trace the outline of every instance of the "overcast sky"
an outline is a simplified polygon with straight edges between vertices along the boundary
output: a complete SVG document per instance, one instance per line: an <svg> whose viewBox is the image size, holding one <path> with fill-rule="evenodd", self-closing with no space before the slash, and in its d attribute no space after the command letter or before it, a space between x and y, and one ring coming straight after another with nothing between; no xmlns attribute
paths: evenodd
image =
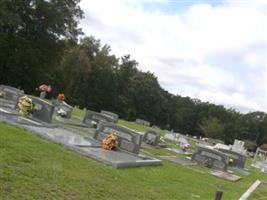
<svg viewBox="0 0 267 200"><path fill-rule="evenodd" d="M85 14L85 18L81 21L81 26L86 35L92 35L101 40L103 44L110 44L113 53L118 57L128 54L139 63L139 70L153 72L157 77L162 87L172 93L224 105L228 108L232 107L239 111L244 112L259 110L267 111L267 0L235 0L230 1L215 0L211 1L183 0L138 1L128 0L82 0L80 5Z"/></svg>

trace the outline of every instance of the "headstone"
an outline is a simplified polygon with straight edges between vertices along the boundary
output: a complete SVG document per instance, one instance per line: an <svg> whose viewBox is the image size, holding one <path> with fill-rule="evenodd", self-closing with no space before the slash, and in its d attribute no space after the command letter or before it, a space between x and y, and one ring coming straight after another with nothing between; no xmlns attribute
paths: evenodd
<svg viewBox="0 0 267 200"><path fill-rule="evenodd" d="M253 163L252 161L252 166L256 168L261 169L261 171L267 173L267 151L263 150L262 149L258 147L254 156Z"/></svg>
<svg viewBox="0 0 267 200"><path fill-rule="evenodd" d="M87 110L83 120L84 125L85 124L91 125L95 124L99 124L101 121L106 122L110 122L114 123L115 122L113 118L109 116L96 112L89 110Z"/></svg>
<svg viewBox="0 0 267 200"><path fill-rule="evenodd" d="M229 162L229 166L234 167L241 168L241 169L245 168L246 158L247 158L245 154L243 154L230 150L224 149L220 149L218 150L224 153L228 155L227 156L233 161L231 162Z"/></svg>
<svg viewBox="0 0 267 200"><path fill-rule="evenodd" d="M55 107L59 107L62 103L63 102L57 99L52 99L52 103Z"/></svg>
<svg viewBox="0 0 267 200"><path fill-rule="evenodd" d="M33 107L32 116L34 118L42 121L47 123L51 123L52 119L53 112L54 110L54 106L51 104L39 98L35 97L29 97L32 98Z"/></svg>
<svg viewBox="0 0 267 200"><path fill-rule="evenodd" d="M142 125L150 127L148 126L150 126L150 122L147 121L142 119L136 119L136 123Z"/></svg>
<svg viewBox="0 0 267 200"><path fill-rule="evenodd" d="M151 145L156 146L160 143L160 136L159 132L158 132L155 130L151 130L153 129L146 131L144 135L143 140L144 142Z"/></svg>
<svg viewBox="0 0 267 200"><path fill-rule="evenodd" d="M102 109L100 113L104 114L105 115L112 117L114 121L114 123L117 123L118 121L119 116L117 114L107 111L103 110Z"/></svg>
<svg viewBox="0 0 267 200"><path fill-rule="evenodd" d="M116 135L118 139L118 148L124 151L131 153L138 154L139 152L140 147L142 139L142 135L141 135L137 133L132 130L120 126L116 124L104 122L101 122L96 130L94 137L96 140L101 141L108 135L112 133Z"/></svg>
<svg viewBox="0 0 267 200"><path fill-rule="evenodd" d="M63 109L66 113L66 116L65 117L69 119L69 117L70 119L72 114L73 108L73 107L69 105L64 101L63 101L61 105L60 104L59 109Z"/></svg>
<svg viewBox="0 0 267 200"><path fill-rule="evenodd" d="M66 118L70 119L72 114L73 108L72 106L68 105L65 101L61 101L57 99L53 99L52 102L52 103L56 108L57 111L61 109L65 112L63 113L65 113L67 114L63 117Z"/></svg>
<svg viewBox="0 0 267 200"><path fill-rule="evenodd" d="M206 146L198 146L197 150L192 155L192 160L193 160L208 167L215 168L219 169L220 170L226 171L228 166L228 161L229 163L228 157L223 153L217 150L210 148Z"/></svg>
<svg viewBox="0 0 267 200"><path fill-rule="evenodd" d="M24 91L10 86L2 85L1 84L0 91L4 93L6 95L4 95L6 100L8 100L12 101L17 102L20 97L24 94Z"/></svg>
<svg viewBox="0 0 267 200"><path fill-rule="evenodd" d="M178 140L180 136L180 134L166 131L164 137L164 139L172 141L178 141Z"/></svg>
<svg viewBox="0 0 267 200"><path fill-rule="evenodd" d="M245 144L245 142L240 140L234 140L234 144L232 145L231 150L239 153L246 154L246 150L244 146Z"/></svg>

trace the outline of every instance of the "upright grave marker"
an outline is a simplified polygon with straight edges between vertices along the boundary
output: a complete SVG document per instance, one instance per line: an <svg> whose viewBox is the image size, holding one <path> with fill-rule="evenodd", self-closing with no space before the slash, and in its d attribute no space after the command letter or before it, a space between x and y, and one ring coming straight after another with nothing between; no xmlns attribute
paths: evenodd
<svg viewBox="0 0 267 200"><path fill-rule="evenodd" d="M32 97L31 96L33 105L32 116L34 118L40 120L47 123L51 123L52 119L53 112L54 110L54 106L51 104L47 102L42 99L36 97Z"/></svg>
<svg viewBox="0 0 267 200"><path fill-rule="evenodd" d="M217 150L204 146L199 145L195 153L192 154L192 160L193 160L199 163L208 167L215 168L219 169L220 170L226 171L228 166L228 161L229 163L228 157L223 153Z"/></svg>
<svg viewBox="0 0 267 200"><path fill-rule="evenodd" d="M113 118L110 116L100 113L89 110L87 110L85 115L83 121L84 124L93 125L99 124L101 122L109 122L113 123L115 122L114 118Z"/></svg>
<svg viewBox="0 0 267 200"><path fill-rule="evenodd" d="M114 123L117 123L119 118L119 115L115 113L103 110L102 109L100 113L108 116L112 117L114 121Z"/></svg>
<svg viewBox="0 0 267 200"><path fill-rule="evenodd" d="M151 145L156 146L160 143L160 136L159 132L155 131L157 130L149 129L151 130L146 131L144 135L143 140L144 142Z"/></svg>
<svg viewBox="0 0 267 200"><path fill-rule="evenodd" d="M105 138L110 134L112 133L116 135L118 139L118 148L124 151L131 153L138 154L139 152L140 147L142 139L142 135L139 134L129 129L120 126L115 124L102 122L103 123L100 123L95 133L94 138L99 141L101 141Z"/></svg>

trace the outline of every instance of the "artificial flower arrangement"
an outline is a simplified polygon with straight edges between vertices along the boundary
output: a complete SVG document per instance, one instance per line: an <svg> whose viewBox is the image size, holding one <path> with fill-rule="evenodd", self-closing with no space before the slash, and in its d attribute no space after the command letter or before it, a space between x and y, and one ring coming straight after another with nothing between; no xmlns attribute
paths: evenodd
<svg viewBox="0 0 267 200"><path fill-rule="evenodd" d="M57 97L58 100L63 101L65 100L65 96L64 93L59 93Z"/></svg>
<svg viewBox="0 0 267 200"><path fill-rule="evenodd" d="M19 114L20 114L25 117L29 117L31 115L33 107L32 99L25 95L25 96L20 97L18 102Z"/></svg>

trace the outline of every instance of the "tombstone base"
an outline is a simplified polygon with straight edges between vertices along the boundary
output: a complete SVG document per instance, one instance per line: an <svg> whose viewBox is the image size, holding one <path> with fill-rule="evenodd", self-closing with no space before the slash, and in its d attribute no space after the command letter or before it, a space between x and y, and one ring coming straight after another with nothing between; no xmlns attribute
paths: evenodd
<svg viewBox="0 0 267 200"><path fill-rule="evenodd" d="M82 122L82 119L74 118L63 118L59 116L54 116L53 118L56 120L72 126L82 127L87 128L96 128L96 125L94 124L86 124Z"/></svg>
<svg viewBox="0 0 267 200"><path fill-rule="evenodd" d="M102 162L115 168L124 168L131 167L144 166L159 165L161 164L161 160L143 155L139 154L137 155L131 154L118 150L110 150L112 151L101 149L103 148L83 148L83 150L87 153L86 157L87 156L96 160Z"/></svg>

